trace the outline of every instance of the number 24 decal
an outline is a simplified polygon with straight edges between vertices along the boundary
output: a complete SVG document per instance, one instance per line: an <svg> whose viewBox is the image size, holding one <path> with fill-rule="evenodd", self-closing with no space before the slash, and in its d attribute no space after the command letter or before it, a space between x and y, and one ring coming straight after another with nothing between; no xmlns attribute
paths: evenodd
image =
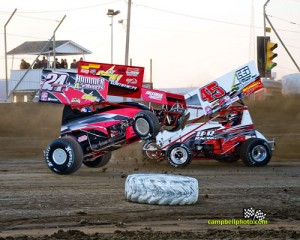
<svg viewBox="0 0 300 240"><path fill-rule="evenodd" d="M202 100L205 101L211 102L221 97L225 96L226 92L223 88L219 86L217 82L213 82L200 89L200 93L201 97Z"/></svg>
<svg viewBox="0 0 300 240"><path fill-rule="evenodd" d="M45 81L42 87L42 90L47 90L61 92L63 87L65 87L65 82L68 76L68 75L63 74L49 73L46 77Z"/></svg>

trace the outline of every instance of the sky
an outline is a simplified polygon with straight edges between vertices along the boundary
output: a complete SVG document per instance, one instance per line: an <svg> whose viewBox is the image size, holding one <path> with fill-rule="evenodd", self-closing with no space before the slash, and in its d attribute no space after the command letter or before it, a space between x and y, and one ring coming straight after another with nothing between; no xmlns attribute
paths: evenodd
<svg viewBox="0 0 300 240"><path fill-rule="evenodd" d="M129 56L132 60L132 65L145 67L145 82L150 81L150 59L152 59L152 70L154 88L199 87L252 60L256 61L256 36L263 36L263 6L267 0L132 0ZM15 9L18 9L6 27L7 37L7 50L9 51L26 41L45 41L51 38L54 30L65 15L66 17L56 32L56 40L71 40L90 50L92 54L84 56L85 60L103 63L111 63L111 20L106 14L108 9L120 10L120 14L113 18L113 58L115 64L125 64L125 49L128 1L122 0L109 0L63 1L53 0L49 1L25 0L0 0L0 6L0 61L0 79L5 79L4 55L4 26ZM266 12L275 28L296 62L300 65L300 0L270 0L266 8ZM285 75L299 72L273 32L267 34L280 46L276 50L279 56L273 60L279 64L272 71L278 81ZM17 56L8 56L8 69L18 69L22 57L30 62L34 60L33 56ZM67 57L69 65L73 59L81 56L71 56Z"/></svg>

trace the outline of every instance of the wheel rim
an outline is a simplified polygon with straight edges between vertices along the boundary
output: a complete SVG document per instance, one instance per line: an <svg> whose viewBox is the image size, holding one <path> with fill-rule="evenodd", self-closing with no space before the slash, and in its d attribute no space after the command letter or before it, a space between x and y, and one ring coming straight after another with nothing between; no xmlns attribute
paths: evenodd
<svg viewBox="0 0 300 240"><path fill-rule="evenodd" d="M267 149L262 145L258 145L254 147L251 153L253 158L256 162L261 162L265 160L267 156Z"/></svg>
<svg viewBox="0 0 300 240"><path fill-rule="evenodd" d="M136 121L136 130L137 130L139 134L143 135L147 135L149 131L149 124L146 120L142 118L138 118Z"/></svg>
<svg viewBox="0 0 300 240"><path fill-rule="evenodd" d="M188 153L181 147L177 147L173 149L170 154L170 158L175 164L180 165L186 162L188 158Z"/></svg>
<svg viewBox="0 0 300 240"><path fill-rule="evenodd" d="M147 143L144 147L144 150L147 157L151 159L155 159L158 160L163 156L161 151L158 148L156 142L151 142Z"/></svg>
<svg viewBox="0 0 300 240"><path fill-rule="evenodd" d="M52 155L53 159L53 160L56 164L61 165L65 163L67 159L67 154L63 149L59 148L57 149L55 149Z"/></svg>

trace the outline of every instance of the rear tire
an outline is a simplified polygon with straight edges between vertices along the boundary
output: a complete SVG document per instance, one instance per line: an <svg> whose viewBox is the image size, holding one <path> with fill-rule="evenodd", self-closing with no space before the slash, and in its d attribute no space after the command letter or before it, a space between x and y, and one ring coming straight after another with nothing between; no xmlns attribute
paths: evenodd
<svg viewBox="0 0 300 240"><path fill-rule="evenodd" d="M188 146L184 143L176 142L168 148L167 153L167 159L170 164L175 167L183 167L187 165L191 162L192 158L192 153Z"/></svg>
<svg viewBox="0 0 300 240"><path fill-rule="evenodd" d="M45 159L48 166L50 170L58 174L70 174L75 172L81 167L83 159L83 153L81 147L78 142L74 139L69 137L63 137L53 141L53 142L49 144L45 152Z"/></svg>
<svg viewBox="0 0 300 240"><path fill-rule="evenodd" d="M160 130L160 126L159 122L157 118L152 112L148 111L145 110L138 113L134 116L133 120L133 127L134 131L138 137L144 140L154 139L159 132Z"/></svg>
<svg viewBox="0 0 300 240"><path fill-rule="evenodd" d="M112 155L112 153L110 152L108 153L107 153L92 160L86 161L83 162L84 165L91 168L97 168L105 166L110 160Z"/></svg>
<svg viewBox="0 0 300 240"><path fill-rule="evenodd" d="M266 165L270 161L272 154L271 149L267 141L263 139L255 138L251 138L242 143L241 150L240 155L241 153L241 158L245 164L245 165L250 166L262 166Z"/></svg>

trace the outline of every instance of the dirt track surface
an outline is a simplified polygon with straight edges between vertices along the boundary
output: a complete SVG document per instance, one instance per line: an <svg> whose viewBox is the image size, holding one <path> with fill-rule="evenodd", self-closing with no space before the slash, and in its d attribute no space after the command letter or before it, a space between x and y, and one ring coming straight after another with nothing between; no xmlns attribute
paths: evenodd
<svg viewBox="0 0 300 240"><path fill-rule="evenodd" d="M103 168L95 169L83 167L73 175L65 176L56 175L49 170L43 160L42 152L49 142L58 136L61 106L34 104L0 105L0 239L167 239L300 239L300 147L300 124L299 101L289 99L283 105L267 102L260 104L249 103L250 111L257 128L269 138L275 136L277 143L277 150L268 166L260 168L245 167L241 162L226 164L215 161L195 161L184 169L174 169L165 162L156 163L145 160L140 152L141 142L115 152L110 163ZM132 203L125 200L124 187L126 176L133 173L163 173L187 175L198 179L200 193L198 201L195 205L183 206L162 206ZM209 225L207 220L218 219L243 219L243 208L261 209L266 215L267 225Z"/></svg>

